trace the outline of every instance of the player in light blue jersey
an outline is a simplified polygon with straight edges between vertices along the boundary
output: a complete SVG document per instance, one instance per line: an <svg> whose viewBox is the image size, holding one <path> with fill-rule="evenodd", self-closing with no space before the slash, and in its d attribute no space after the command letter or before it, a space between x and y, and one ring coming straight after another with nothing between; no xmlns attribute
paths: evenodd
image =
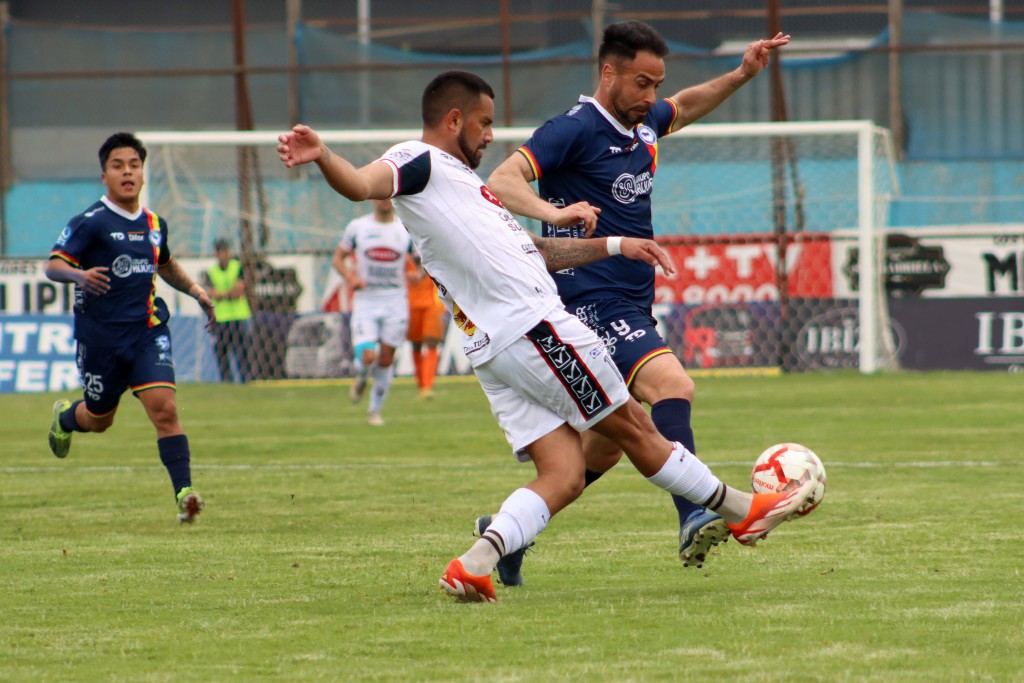
<svg viewBox="0 0 1024 683"><path fill-rule="evenodd" d="M203 507L203 500L192 487L189 444L178 416L175 400L175 378L168 308L156 294L157 275L173 287L194 297L208 317L208 327L215 323L214 304L207 294L170 255L167 221L139 204L146 150L131 133L117 133L109 137L98 151L106 194L67 224L51 251L45 273L50 280L76 284L74 313L77 364L84 387L84 397L74 402L64 399L55 402L49 436L50 449L59 458L67 457L73 432L103 432L112 425L122 394L129 388L142 404L156 431L158 451L172 482L180 522L192 523Z"/></svg>
<svg viewBox="0 0 1024 683"><path fill-rule="evenodd" d="M789 44L789 35L751 42L737 68L713 80L678 91L664 100L656 95L665 77L664 58L669 49L660 34L647 24L631 21L607 26L599 52L600 82L593 97L581 96L575 107L543 124L523 146L492 173L487 184L512 212L542 221L545 236L579 238L620 236L653 238L651 195L658 162L658 139L706 116L767 65L771 50ZM635 398L652 406L651 416L662 434L696 452L690 416L695 384L656 330L653 312L655 269L646 263L617 257L560 272L554 276L566 308L599 333ZM718 515L675 495L680 522L680 558L685 566L702 566L711 548L728 538L728 528ZM594 432L584 434L588 485L621 459L619 447ZM512 585L522 582L515 562L522 562L522 553L499 566ZM577 218L581 206L589 206L589 214L581 221ZM536 180L539 192L534 192L529 183Z"/></svg>

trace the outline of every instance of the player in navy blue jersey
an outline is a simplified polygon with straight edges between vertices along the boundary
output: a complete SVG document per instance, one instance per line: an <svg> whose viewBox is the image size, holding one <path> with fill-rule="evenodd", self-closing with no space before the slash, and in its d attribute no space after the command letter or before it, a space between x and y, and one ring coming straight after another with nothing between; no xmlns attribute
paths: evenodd
<svg viewBox="0 0 1024 683"><path fill-rule="evenodd" d="M657 93L665 77L664 57L669 51L661 35L646 23L630 21L607 26L599 52L600 82L593 97L581 96L576 106L544 123L523 146L492 173L487 184L510 211L542 221L544 236L575 238L622 236L653 239L651 196L658 159L658 139L706 116L767 65L770 51L790 42L787 34L749 44L737 69L662 99ZM656 330L653 312L655 269L646 263L615 257L553 275L566 308L597 332L607 346L635 398L652 406L651 416L662 435L696 452L690 416L695 384ZM728 528L719 516L675 495L680 522L680 558L685 566L701 566L714 546L728 538ZM594 432L584 433L589 485L622 458L617 446ZM522 556L506 559L504 568L513 584L522 582L515 561L521 562ZM528 183L538 181L537 193Z"/></svg>
<svg viewBox="0 0 1024 683"><path fill-rule="evenodd" d="M209 329L215 321L214 306L206 291L192 279L170 255L167 221L139 204L146 150L140 141L130 133L115 133L105 141L98 152L106 194L67 224L50 253L45 275L53 281L75 283L74 324L77 362L85 397L74 402L64 399L55 402L49 438L50 448L59 459L67 456L73 432L103 432L112 425L121 396L129 387L142 404L156 430L159 455L171 478L180 522L192 523L205 504L199 494L192 488L189 445L178 416L175 400L175 380L168 308L156 294L156 275L173 287L195 298L206 315Z"/></svg>

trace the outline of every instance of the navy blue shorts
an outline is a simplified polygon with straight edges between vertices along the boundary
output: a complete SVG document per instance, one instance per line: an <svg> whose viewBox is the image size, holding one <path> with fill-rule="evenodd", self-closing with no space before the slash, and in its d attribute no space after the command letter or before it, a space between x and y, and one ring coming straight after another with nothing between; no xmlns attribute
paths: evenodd
<svg viewBox="0 0 1024 683"><path fill-rule="evenodd" d="M598 334L626 382L630 386L638 370L651 359L661 354L672 354L671 350L656 330L656 321L648 309L624 300L600 300L596 301L577 301L567 305L567 309Z"/></svg>
<svg viewBox="0 0 1024 683"><path fill-rule="evenodd" d="M104 347L79 341L77 345L77 364L84 391L85 406L90 414L99 417L110 414L117 408L122 394L129 388L135 393L153 387L175 388L175 379L170 330L166 325L160 325L143 332L134 344L115 347Z"/></svg>

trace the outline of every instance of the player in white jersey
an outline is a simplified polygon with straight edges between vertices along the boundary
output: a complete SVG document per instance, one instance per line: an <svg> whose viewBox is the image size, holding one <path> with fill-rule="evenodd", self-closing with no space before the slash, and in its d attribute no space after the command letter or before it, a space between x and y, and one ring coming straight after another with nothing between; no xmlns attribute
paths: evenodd
<svg viewBox="0 0 1024 683"><path fill-rule="evenodd" d="M545 528L551 517L578 497L583 490L585 464L579 432L590 428L617 443L649 482L720 512L740 544L752 544L795 513L811 492L810 483L781 494L751 494L726 486L693 453L659 435L648 414L630 396L622 378L597 335L564 310L548 271L587 264L617 253L674 271L664 252L651 240L621 237L573 240L539 238L525 231L473 172L493 136L494 90L475 74L455 70L435 77L423 92L423 138L394 146L382 158L359 169L330 151L311 128L301 124L279 137L278 153L287 167L315 161L330 186L351 201L393 197L398 214L412 236L424 265L466 337L465 347L494 413L514 450L532 460L538 476L511 494L473 547L449 563L438 585L459 601L497 601L490 575L500 558L527 545ZM581 202L562 208L555 223L595 222L595 208Z"/></svg>
<svg viewBox="0 0 1024 683"><path fill-rule="evenodd" d="M348 224L333 257L333 265L354 295L350 325L357 375L350 392L352 402L359 402L372 376L373 382L368 411L368 423L373 426L384 425L381 410L390 388L394 369L393 365L396 349L404 342L408 324L407 269L412 264L410 235L397 219L391 199L373 199L373 213L355 219ZM354 268L350 261L352 255L355 259Z"/></svg>

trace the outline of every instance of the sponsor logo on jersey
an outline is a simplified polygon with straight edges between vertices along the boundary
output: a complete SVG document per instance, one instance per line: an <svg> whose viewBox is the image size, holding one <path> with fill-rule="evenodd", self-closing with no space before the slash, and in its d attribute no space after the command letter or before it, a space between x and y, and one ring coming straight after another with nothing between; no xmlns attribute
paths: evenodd
<svg viewBox="0 0 1024 683"><path fill-rule="evenodd" d="M653 176L648 170L638 176L626 173L619 176L614 182L611 189L612 195L615 200L623 204L629 204L634 202L638 197L648 195L651 193L653 186Z"/></svg>
<svg viewBox="0 0 1024 683"><path fill-rule="evenodd" d="M583 104L577 104L568 110L565 115L568 116L572 116L579 112L582 108Z"/></svg>
<svg viewBox="0 0 1024 683"><path fill-rule="evenodd" d="M133 274L152 274L156 270L154 264L149 259L134 259L127 255L123 254L114 259L110 269L113 274L121 278L126 278Z"/></svg>
<svg viewBox="0 0 1024 683"><path fill-rule="evenodd" d="M137 233L128 233L128 241L144 241L145 237L144 233L139 232Z"/></svg>
<svg viewBox="0 0 1024 683"><path fill-rule="evenodd" d="M452 311L453 321L467 336L473 336L476 331L476 327L461 309L458 305L453 303Z"/></svg>
<svg viewBox="0 0 1024 683"><path fill-rule="evenodd" d="M461 160L444 152L438 152L440 158L454 168L468 175L475 175L475 172Z"/></svg>
<svg viewBox="0 0 1024 683"><path fill-rule="evenodd" d="M655 144L657 136L653 129L645 125L641 124L637 126L637 134L640 140L649 145Z"/></svg>
<svg viewBox="0 0 1024 683"><path fill-rule="evenodd" d="M406 162L412 160L413 156L409 151L403 150L396 150L398 151L391 152L385 155L384 158L392 161L400 166Z"/></svg>
<svg viewBox="0 0 1024 683"><path fill-rule="evenodd" d="M505 208L499 199L494 194L486 185L482 185L480 189L482 196L489 202L503 209Z"/></svg>
<svg viewBox="0 0 1024 683"><path fill-rule="evenodd" d="M72 232L71 226L65 226L57 240L57 245L63 246L70 237Z"/></svg>
<svg viewBox="0 0 1024 683"><path fill-rule="evenodd" d="M398 260L402 255L393 249L386 247L376 247L367 250L365 254L368 258L375 261L390 262Z"/></svg>
<svg viewBox="0 0 1024 683"><path fill-rule="evenodd" d="M608 151L612 154L618 154L622 152L624 150L620 147L616 146L610 146Z"/></svg>
<svg viewBox="0 0 1024 683"><path fill-rule="evenodd" d="M486 347L490 344L490 338L485 332L482 337L478 339L476 338L469 340L464 344L463 349L464 352L467 356Z"/></svg>
<svg viewBox="0 0 1024 683"><path fill-rule="evenodd" d="M123 241L125 238L125 234L121 232L113 232L109 234L111 239L115 241Z"/></svg>

